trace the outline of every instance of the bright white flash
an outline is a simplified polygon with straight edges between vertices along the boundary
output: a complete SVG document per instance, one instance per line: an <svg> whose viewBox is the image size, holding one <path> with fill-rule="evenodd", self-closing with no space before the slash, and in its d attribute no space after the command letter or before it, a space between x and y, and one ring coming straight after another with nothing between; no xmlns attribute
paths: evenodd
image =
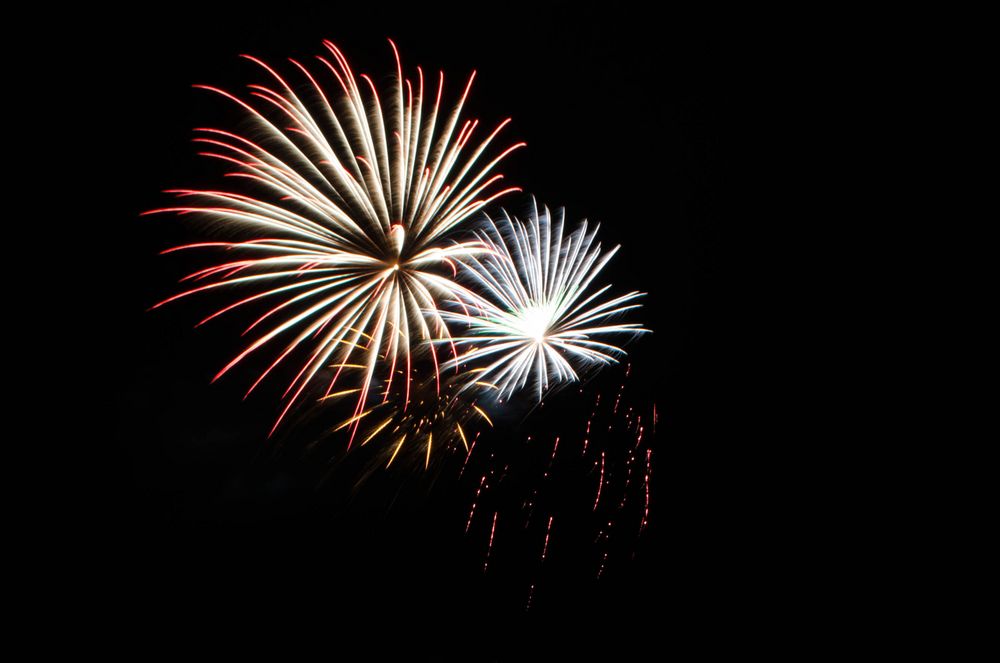
<svg viewBox="0 0 1000 663"><path fill-rule="evenodd" d="M527 308L519 314L519 329L526 337L534 339L536 343L543 343L547 334L549 328L552 321L553 311L552 306L532 306Z"/></svg>

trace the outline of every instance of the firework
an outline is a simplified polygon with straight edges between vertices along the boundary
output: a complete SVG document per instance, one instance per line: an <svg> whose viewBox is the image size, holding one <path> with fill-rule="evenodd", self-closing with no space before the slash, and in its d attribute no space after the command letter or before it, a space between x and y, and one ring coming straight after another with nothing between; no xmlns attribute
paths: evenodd
<svg viewBox="0 0 1000 663"><path fill-rule="evenodd" d="M476 72L472 73L458 103L449 110L442 106L443 72L433 89L418 66L416 83L405 77L395 45L390 40L396 63L395 84L382 94L368 75L356 76L341 51L329 41L312 70L296 60L297 88L266 63L246 55L273 79L271 85L251 84L246 99L220 89L201 85L239 105L254 122L254 131L245 135L219 129L196 129L204 155L233 169L227 175L252 187L252 194L229 190L172 190L184 204L151 211L191 214L246 234L243 241L201 242L171 249L222 248L231 257L185 278L198 284L156 306L198 293L241 287L246 294L201 322L253 303L267 307L246 329L257 337L217 373L216 380L252 354L267 348L276 355L251 386L248 395L281 363L296 356L297 370L284 392L285 405L271 433L310 385L319 383L330 396L344 367L359 368L355 417L363 413L372 391L387 398L399 365L406 385L405 407L415 351L431 339L448 338L449 333L438 307L440 301L468 298L464 288L455 281L456 262L487 250L482 241L453 241L454 230L491 200L518 189L502 187L494 166L523 143L514 144L491 157L493 141L510 120L505 120L485 137L472 141L479 122L461 117ZM437 373L438 360L433 345L427 348Z"/></svg>
<svg viewBox="0 0 1000 663"><path fill-rule="evenodd" d="M437 341L455 344L465 350L443 365L449 367L472 366L466 388L488 385L497 388L499 398L505 398L533 382L538 401L551 386L578 380L580 369L613 363L625 353L620 347L595 339L615 335L635 335L648 331L633 323L615 323L613 319L640 305L634 302L644 294L636 291L614 298L605 297L611 285L592 289L593 282L620 247L603 254L595 238L599 226L589 230L586 220L571 234L564 234L565 210L558 210L555 224L547 207L540 212L536 204L526 224L503 211L504 232L491 218L478 236L490 253L474 255L467 252L460 259L477 295L460 301L469 304L460 311L452 309L441 314L449 323L466 331Z"/></svg>

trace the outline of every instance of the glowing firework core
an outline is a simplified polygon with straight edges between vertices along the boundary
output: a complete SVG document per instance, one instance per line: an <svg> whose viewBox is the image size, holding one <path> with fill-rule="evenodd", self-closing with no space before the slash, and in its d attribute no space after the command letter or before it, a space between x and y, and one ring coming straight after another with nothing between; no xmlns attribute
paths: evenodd
<svg viewBox="0 0 1000 663"><path fill-rule="evenodd" d="M554 309L549 305L531 306L521 312L517 319L518 327L518 331L526 337L534 339L536 343L540 344L544 343L553 319Z"/></svg>

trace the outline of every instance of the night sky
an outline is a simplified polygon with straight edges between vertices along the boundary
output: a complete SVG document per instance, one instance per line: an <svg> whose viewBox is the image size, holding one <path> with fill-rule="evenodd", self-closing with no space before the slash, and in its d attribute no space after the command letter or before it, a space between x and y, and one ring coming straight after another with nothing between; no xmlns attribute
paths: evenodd
<svg viewBox="0 0 1000 663"><path fill-rule="evenodd" d="M316 8L259 13L239 9L190 13L169 8L122 20L130 29L111 29L110 16L86 15L65 66L88 74L66 77L82 107L76 116L94 155L78 178L93 176L89 265L95 296L81 313L88 352L79 367L92 377L73 387L87 403L87 417L68 433L70 463L53 526L75 553L64 584L76 598L101 594L117 607L115 623L136 631L210 629L223 618L247 626L309 613L300 628L338 648L377 644L408 651L415 660L511 660L595 651L613 655L669 649L674 634L710 633L712 619L732 608L725 596L746 569L740 547L751 546L733 487L745 452L732 411L728 338L739 323L725 312L731 295L719 250L731 218L720 202L728 181L728 113L739 100L730 86L735 54L705 20L674 13L655 18L593 2L503 6L494 17L470 8L353 9L338 3L317 3ZM444 70L454 95L472 68L479 71L467 112L490 125L513 116L508 136L529 143L501 168L507 178L552 207L567 206L569 218L599 221L604 246L623 245L606 274L619 293L638 288L649 293L635 318L655 332L629 345L635 399L658 407L651 523L634 547L635 560L619 560L597 581L591 553L566 549L541 581L537 603L526 613L523 592L536 573L512 553L484 575L481 552L462 531L471 489L447 468L431 478L383 476L352 493L334 479L316 487L330 458L299 453L292 433L281 448L264 439L278 411L274 393L242 398L249 372L209 385L212 376L236 352L241 321L191 329L214 303L202 300L152 312L145 309L176 291L176 280L202 261L157 255L162 249L200 237L172 217L140 218L140 212L169 203L163 188L217 186L220 166L195 155L191 129L197 126L239 126L242 116L219 98L191 87L197 82L234 90L263 77L238 54L250 53L272 63L318 54L323 38L339 44L357 71L387 76L394 65L386 37L396 40L405 65ZM569 389L534 425L553 430L581 406ZM347 626L358 621L401 634L373 642ZM587 387L614 391L621 374L608 372ZM510 208L523 211L529 197L506 199ZM536 636L547 640L537 652L523 649Z"/></svg>

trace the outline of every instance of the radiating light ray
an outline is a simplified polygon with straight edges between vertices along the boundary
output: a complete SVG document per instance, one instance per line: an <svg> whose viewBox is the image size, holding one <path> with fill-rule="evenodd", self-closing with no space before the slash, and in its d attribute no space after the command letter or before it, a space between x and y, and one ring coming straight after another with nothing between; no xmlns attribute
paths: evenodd
<svg viewBox="0 0 1000 663"><path fill-rule="evenodd" d="M637 335L648 331L633 323L617 323L612 320L641 305L635 302L644 293L632 292L620 297L605 297L610 286L591 288L597 276L617 251L618 247L602 255L600 244L594 242L598 228L589 231L586 220L572 234L564 234L565 212L559 209L555 222L547 207L539 211L536 204L526 224L503 211L503 231L492 218L478 236L488 251L484 254L467 254L458 258L476 296L455 300L471 307L473 311L443 311L442 318L461 331L435 342L453 343L465 351L443 364L442 368L472 367L466 389L484 381L496 386L500 400L533 383L538 402L550 387L579 379L579 370L614 363L625 353L620 347L596 339L611 335Z"/></svg>
<svg viewBox="0 0 1000 663"><path fill-rule="evenodd" d="M247 330L270 324L215 376L217 380L253 354L273 347L276 357L257 378L250 391L280 365L295 356L299 364L283 396L286 402L271 433L312 384L322 382L328 396L341 373L325 374L330 365L363 365L355 385L358 400L351 428L351 442L370 398L377 394L387 400L396 366L406 366L407 401L413 354L429 340L451 338L439 306L443 301L476 299L455 280L455 264L489 251L481 240L454 241L451 234L491 200L520 189L503 186L495 167L523 142L495 151L495 141L510 119L475 139L479 121L462 118L476 72L472 73L454 107L443 106L444 74L437 76L436 91L425 85L423 70L418 67L416 84L404 75L397 48L390 40L395 62L394 82L381 91L369 75L355 74L341 50L327 40L314 68L293 59L295 82L256 57L242 56L262 69L271 82L249 85L243 96L210 86L197 86L233 102L252 119L254 130L246 135L215 128L196 128L201 154L228 167L230 182L252 185L253 193L214 189L171 189L182 203L148 212L191 215L252 236L244 241L200 242L175 249L220 249L233 258L187 277L200 284L162 301L153 308L193 295L219 290L256 289L204 319L203 323L238 309L271 300L271 305ZM439 362L433 345L427 346L436 373Z"/></svg>

